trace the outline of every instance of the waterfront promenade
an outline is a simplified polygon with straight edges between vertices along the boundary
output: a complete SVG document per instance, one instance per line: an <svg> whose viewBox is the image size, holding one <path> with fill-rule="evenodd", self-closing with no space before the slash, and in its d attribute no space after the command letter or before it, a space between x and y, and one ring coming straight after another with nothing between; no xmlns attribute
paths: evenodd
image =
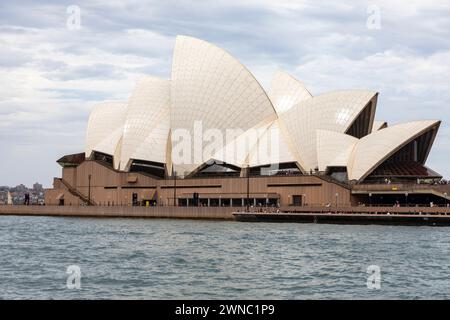
<svg viewBox="0 0 450 320"><path fill-rule="evenodd" d="M164 206L150 207L128 206L44 206L34 205L30 206L20 205L0 205L0 215L44 216L62 216L85 217L110 217L133 218L154 218L195 219L206 219L233 220L232 212L234 208L218 207L182 207Z"/></svg>
<svg viewBox="0 0 450 320"><path fill-rule="evenodd" d="M349 207L326 207L322 206L312 207L305 206L301 207L290 206L277 209L265 208L251 208L251 212L245 212L244 208L222 207L184 207L162 206L150 207L128 206L44 206L0 205L0 215L43 216L101 217L140 218L202 219L213 220L264 221L318 223L361 224L436 225L450 225L450 207L361 207L357 206Z"/></svg>

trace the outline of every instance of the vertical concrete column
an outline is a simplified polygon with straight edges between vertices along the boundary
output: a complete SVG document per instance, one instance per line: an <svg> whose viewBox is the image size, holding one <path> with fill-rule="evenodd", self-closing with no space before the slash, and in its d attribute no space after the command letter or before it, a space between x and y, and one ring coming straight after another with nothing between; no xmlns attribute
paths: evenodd
<svg viewBox="0 0 450 320"><path fill-rule="evenodd" d="M187 207L189 207L189 198L186 198Z"/></svg>
<svg viewBox="0 0 450 320"><path fill-rule="evenodd" d="M210 199L209 197L207 203L208 207L210 207Z"/></svg>

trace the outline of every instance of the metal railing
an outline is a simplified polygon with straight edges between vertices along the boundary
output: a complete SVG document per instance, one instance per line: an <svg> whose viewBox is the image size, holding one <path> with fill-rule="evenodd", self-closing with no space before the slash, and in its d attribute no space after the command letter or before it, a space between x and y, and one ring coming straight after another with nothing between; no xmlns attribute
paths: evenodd
<svg viewBox="0 0 450 320"><path fill-rule="evenodd" d="M60 178L59 180L61 181L71 194L79 198L87 204L90 205L96 205L96 203L91 199L90 199L86 196L73 187L66 181L64 179Z"/></svg>

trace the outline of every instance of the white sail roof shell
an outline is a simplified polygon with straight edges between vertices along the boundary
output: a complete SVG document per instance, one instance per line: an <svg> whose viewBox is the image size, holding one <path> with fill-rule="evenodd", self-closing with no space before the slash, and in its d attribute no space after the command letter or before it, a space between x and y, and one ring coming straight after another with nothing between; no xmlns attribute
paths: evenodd
<svg viewBox="0 0 450 320"><path fill-rule="evenodd" d="M384 161L405 145L425 132L439 124L440 122L436 120L427 120L425 121L416 121L395 125L375 132L360 139L353 150L347 167L349 180L362 180Z"/></svg>
<svg viewBox="0 0 450 320"><path fill-rule="evenodd" d="M297 160L288 144L287 138L280 128L279 124L279 120L274 120L271 124L264 132L264 134L260 136L257 143L251 151L248 158L248 164L251 166L259 166L269 164L274 164L290 162L297 162Z"/></svg>
<svg viewBox="0 0 450 320"><path fill-rule="evenodd" d="M173 57L171 85L171 125L172 131L179 129L185 129L192 133L190 136L194 137L194 125L195 121L201 121L203 130L214 129L221 130L224 134L225 129L238 128L245 131L263 122L276 119L276 114L271 102L264 90L255 78L239 61L223 50L207 42L187 36L177 36ZM171 158L177 172L191 172L196 166L209 159L195 159L191 157L192 163L177 163ZM174 148L177 141L172 141L172 148Z"/></svg>
<svg viewBox="0 0 450 320"><path fill-rule="evenodd" d="M300 165L306 171L313 170L318 167L317 152L317 143L316 130L321 129L341 133L345 133L353 122L375 96L377 93L372 91L356 90L350 90L348 91L340 91L327 93L301 102L287 111L280 114L279 116L282 123L285 127L296 149L296 153L300 158Z"/></svg>
<svg viewBox="0 0 450 320"><path fill-rule="evenodd" d="M92 151L96 151L114 155L118 143L122 137L123 129L127 107L127 103L109 102L103 102L94 106L90 114L86 134L86 138L85 153L86 157L89 157Z"/></svg>
<svg viewBox="0 0 450 320"><path fill-rule="evenodd" d="M254 127L253 127L242 133L236 132L238 134L228 134L225 140L225 143L222 148L217 148L217 151L210 156L205 154L205 158L209 157L236 166L245 167L249 164L248 162L249 154L256 148L261 137L265 135L268 129L272 124L272 122L263 122Z"/></svg>
<svg viewBox="0 0 450 320"><path fill-rule="evenodd" d="M325 171L329 167L346 167L348 163L348 160L354 147L359 139L349 135L337 132L325 130L317 130L317 145L318 167L320 171Z"/></svg>
<svg viewBox="0 0 450 320"><path fill-rule="evenodd" d="M271 83L270 89L268 94L278 114L279 114L288 110L295 105L302 101L312 98L311 94L305 87L302 82L301 82L289 74L283 71L277 71L274 76Z"/></svg>
<svg viewBox="0 0 450 320"><path fill-rule="evenodd" d="M125 169L131 159L136 159L166 163L167 159L166 151L167 147L167 141L170 129L170 81L152 77L144 77L138 83L129 100L126 115L121 148L120 157L120 169Z"/></svg>

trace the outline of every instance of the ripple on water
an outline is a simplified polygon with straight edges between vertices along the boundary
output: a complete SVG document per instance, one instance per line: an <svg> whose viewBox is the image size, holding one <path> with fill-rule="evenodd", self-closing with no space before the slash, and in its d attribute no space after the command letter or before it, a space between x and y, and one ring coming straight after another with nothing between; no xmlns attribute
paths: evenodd
<svg viewBox="0 0 450 320"><path fill-rule="evenodd" d="M450 299L450 278L446 269L450 262L447 254L450 250L447 228L374 226L348 226L305 224L261 224L226 222L173 220L117 219L30 217L1 216L0 221L0 299L175 299L179 298L200 299L351 299ZM66 285L66 268L73 264L81 266L81 290L67 290ZM367 278L366 267L372 264L380 265L381 273L381 290L368 290L366 284Z"/></svg>

